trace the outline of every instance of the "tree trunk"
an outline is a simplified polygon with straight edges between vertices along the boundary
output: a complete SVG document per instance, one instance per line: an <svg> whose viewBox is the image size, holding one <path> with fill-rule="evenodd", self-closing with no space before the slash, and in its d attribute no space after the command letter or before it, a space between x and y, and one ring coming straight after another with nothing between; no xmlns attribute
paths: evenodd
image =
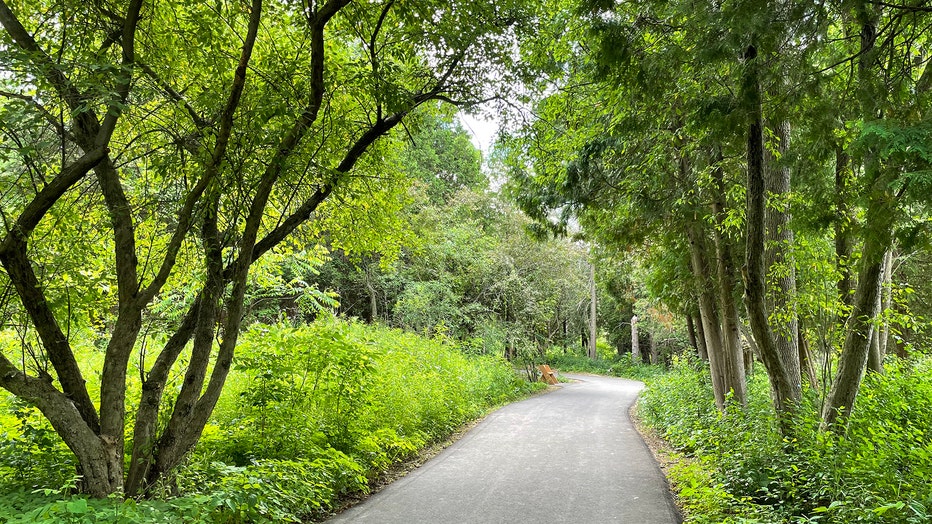
<svg viewBox="0 0 932 524"><path fill-rule="evenodd" d="M365 272L365 284L369 293L370 303L370 308L369 323L375 323L378 317L377 293L371 282L371 270L369 266L367 266Z"/></svg>
<svg viewBox="0 0 932 524"><path fill-rule="evenodd" d="M798 347L801 372L808 379L809 383L813 390L818 390L819 385L814 356L809 345L805 330L803 328L802 319L798 323L799 330L798 335L799 346Z"/></svg>
<svg viewBox="0 0 932 524"><path fill-rule="evenodd" d="M901 332L899 337L895 341L895 354L900 358L905 359L909 357L908 346L908 342L912 337L912 328L908 325L900 327ZM897 314L902 315L906 315L905 305L898 302L893 304Z"/></svg>
<svg viewBox="0 0 932 524"><path fill-rule="evenodd" d="M851 232L855 219L853 211L848 204L849 196L849 180L852 175L849 163L849 158L845 150L839 146L835 153L835 214L834 231L836 267L839 277L837 284L838 294L843 305L850 306L852 301L852 289L850 261L852 254L852 247ZM844 315L839 320L842 324L845 319Z"/></svg>
<svg viewBox="0 0 932 524"><path fill-rule="evenodd" d="M742 88L743 97L747 102L750 115L747 152L747 206L746 225L747 233L745 291L745 298L751 329L760 350L762 359L770 380L774 406L784 432L790 431L787 415L795 411L801 397L800 385L790 375L778 348L768 320L766 304L764 256L765 248L764 214L765 204L762 102L757 69L759 65L756 46L750 45L745 52L745 71ZM796 348L793 348L792 358L798 358Z"/></svg>
<svg viewBox="0 0 932 524"><path fill-rule="evenodd" d="M568 341L568 322L565 318L562 321L562 346L565 354L567 349Z"/></svg>
<svg viewBox="0 0 932 524"><path fill-rule="evenodd" d="M117 491L122 485L123 477L118 477L118 473L122 473L122 462L117 470L113 470L112 447L89 427L75 403L63 393L57 390L51 381L27 375L17 368L4 356L0 355L0 374L3 378L3 386L15 395L32 403L40 410L76 457L79 463L79 472L82 477L78 487L83 493L102 498Z"/></svg>
<svg viewBox="0 0 932 524"><path fill-rule="evenodd" d="M638 329L637 326L638 317L635 314L631 319L631 333L632 355L632 361L635 363L640 363L641 357L640 353Z"/></svg>
<svg viewBox="0 0 932 524"><path fill-rule="evenodd" d="M698 351L698 347L697 342L696 333L693 321L693 318L691 314L687 314L686 319L687 331L689 343L692 348Z"/></svg>
<svg viewBox="0 0 932 524"><path fill-rule="evenodd" d="M765 202L772 201L765 205L765 273L772 284L771 291L768 295L769 315L778 354L793 389L792 398L801 398L801 369L799 356L798 317L796 307L796 274L793 253L794 234L791 228L788 199L791 191L791 172L787 166L778 164L780 159L771 154L766 154L764 176ZM790 137L790 124L784 121L773 126L773 136L777 140L776 149L782 158L788 150Z"/></svg>
<svg viewBox="0 0 932 524"><path fill-rule="evenodd" d="M870 349L870 331L874 321L872 314L875 309L885 254L891 245L898 196L891 192L895 174L881 168L878 151L868 150L865 154L863 170L864 188L867 195L867 206L862 229L863 248L858 268L858 282L848 320L848 327L835 379L823 409L823 427L837 433L845 433L847 419L853 408L861 382ZM856 14L860 29L860 48L858 56L858 96L863 120L873 120L879 116L878 107L885 94L882 80L874 70L878 51L875 46L879 14L876 6L866 1L856 4Z"/></svg>
<svg viewBox="0 0 932 524"><path fill-rule="evenodd" d="M756 357L760 359L760 350L754 338L749 329L744 324L740 324L741 332L744 337L747 341L752 354Z"/></svg>
<svg viewBox="0 0 932 524"><path fill-rule="evenodd" d="M589 335L589 351L588 349L589 358L595 360L597 357L597 328L596 324L597 302L595 278L595 267L593 262L590 266L589 284L590 290L590 312Z"/></svg>
<svg viewBox="0 0 932 524"><path fill-rule="evenodd" d="M867 371L883 374L883 357L880 344L881 330L876 321L879 317L881 313L882 303L882 289L884 274L884 268L886 261L886 256L884 256L880 273L876 284L878 288L872 312L871 318L875 319L870 325L868 332L869 345L867 367ZM887 253L891 252L888 248Z"/></svg>
<svg viewBox="0 0 932 524"><path fill-rule="evenodd" d="M650 354L650 364L659 364L659 348L656 341L656 337L652 333L648 333L649 340Z"/></svg>
<svg viewBox="0 0 932 524"><path fill-rule="evenodd" d="M709 367L715 400L718 409L723 411L725 403L725 381L721 361L725 352L714 291L714 284L710 278L711 272L708 261L708 246L697 221L693 220L687 226L690 249L691 268L699 296L699 306L702 329L705 337Z"/></svg>
<svg viewBox="0 0 932 524"><path fill-rule="evenodd" d="M712 173L715 185L715 197L712 205L716 223L714 230L714 239L718 280L717 286L722 326L723 351L722 365L725 393L731 392L738 403L744 407L747 399L744 353L740 340L740 325L734 295L736 287L735 269L730 240L725 235L725 192L723 171L720 166L713 166Z"/></svg>
<svg viewBox="0 0 932 524"><path fill-rule="evenodd" d="M887 355L889 347L889 341L891 337L891 324L889 320L893 305L893 288L892 279L894 259L893 249L888 249L885 255L883 276L881 292L883 296L882 310L884 314L883 318L881 335L880 340L880 354L882 359Z"/></svg>
<svg viewBox="0 0 932 524"><path fill-rule="evenodd" d="M885 188L877 188L882 180L878 180L872 195L865 220L864 247L858 273L858 282L848 322L848 327L835 378L823 409L823 425L832 431L843 433L846 426L843 422L851 412L858 392L868 357L870 342L869 336L873 322L872 314L874 310L878 291L878 280L882 274L883 256L890 242L893 217L891 202L884 196Z"/></svg>
<svg viewBox="0 0 932 524"><path fill-rule="evenodd" d="M708 350L706 344L706 340L701 315L695 317L695 326L697 334L697 344L698 354L701 360L708 361Z"/></svg>

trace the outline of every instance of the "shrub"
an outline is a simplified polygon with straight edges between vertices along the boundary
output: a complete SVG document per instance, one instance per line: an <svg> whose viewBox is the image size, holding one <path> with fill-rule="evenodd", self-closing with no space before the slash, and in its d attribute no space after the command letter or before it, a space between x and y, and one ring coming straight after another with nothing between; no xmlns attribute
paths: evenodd
<svg viewBox="0 0 932 524"><path fill-rule="evenodd" d="M73 455L38 409L11 395L7 404L6 413L0 414L0 480L7 488L61 486L69 483L74 477L76 463Z"/></svg>
<svg viewBox="0 0 932 524"><path fill-rule="evenodd" d="M220 403L187 464L178 471L175 483L162 487L164 501L94 500L70 495L74 469L68 452L33 407L17 404L0 421L6 438L0 444L1 471L6 490L0 497L0 522L152 522L233 523L256 522L301 522L320 515L347 493L367 490L368 480L393 463L416 454L426 443L442 440L467 421L476 418L490 408L544 386L522 381L507 362L497 357L465 354L445 336L431 339L400 331L325 317L308 327L257 326L244 335ZM56 488L33 492L34 486Z"/></svg>
<svg viewBox="0 0 932 524"><path fill-rule="evenodd" d="M663 374L665 370L663 366L638 363L634 363L629 356L619 356L615 354L610 358L600 358L593 360L586 356L569 353L564 353L563 348L553 348L546 354L546 362L553 368L567 372L579 372L608 375L628 378L645 381L649 381Z"/></svg>
<svg viewBox="0 0 932 524"><path fill-rule="evenodd" d="M749 378L749 404L743 409L731 405L723 415L714 408L706 371L690 362L676 361L671 372L652 381L639 402L639 413L645 422L658 430L674 447L695 457L701 468L685 466L671 470L671 478L687 509L697 512L689 518L698 522L737 519L759 519L764 522L928 522L932 505L932 489L926 479L932 478L932 360L914 363L893 362L884 375L870 374L866 377L845 436L819 432L818 399L810 390L794 423L792 437L782 437L776 429L766 374L758 373ZM709 478L697 481L704 470Z"/></svg>
<svg viewBox="0 0 932 524"><path fill-rule="evenodd" d="M106 499L92 499L75 495L64 497L59 493L40 494L20 491L4 494L0 499L0 520L9 524L30 524L40 522L46 524L174 524L180 522L195 524L220 524L226 522L208 496L181 497L160 501L147 501L123 500L118 497Z"/></svg>

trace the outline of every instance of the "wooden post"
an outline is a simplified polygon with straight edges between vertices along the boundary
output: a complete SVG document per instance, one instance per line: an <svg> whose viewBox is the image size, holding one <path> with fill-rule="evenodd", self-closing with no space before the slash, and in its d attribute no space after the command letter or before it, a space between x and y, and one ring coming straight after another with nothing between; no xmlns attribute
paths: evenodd
<svg viewBox="0 0 932 524"><path fill-rule="evenodd" d="M649 332L648 335L650 351L650 364L658 364L659 360L659 348L655 336Z"/></svg>
<svg viewBox="0 0 932 524"><path fill-rule="evenodd" d="M595 268L594 263L590 265L590 324L589 351L589 358L593 360L597 358L597 353L596 340L597 336L596 315L596 309L597 305L596 300L595 273Z"/></svg>
<svg viewBox="0 0 932 524"><path fill-rule="evenodd" d="M639 318L634 314L631 319L632 347L632 362L638 363L641 359L639 345L637 323Z"/></svg>

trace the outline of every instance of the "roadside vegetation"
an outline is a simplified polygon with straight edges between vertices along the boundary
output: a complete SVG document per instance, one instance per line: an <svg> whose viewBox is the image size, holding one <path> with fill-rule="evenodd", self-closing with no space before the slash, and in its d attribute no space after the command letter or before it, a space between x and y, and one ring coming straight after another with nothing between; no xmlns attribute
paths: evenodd
<svg viewBox="0 0 932 524"><path fill-rule="evenodd" d="M363 491L375 475L496 405L532 391L536 365L641 378L649 383L641 415L685 457L671 475L692 522L919 522L932 520L932 401L932 5L926 0L888 3L870 0L696 2L688 0L405 0L104 2L0 0L0 389L0 517L15 522L297 522L319 517L348 493ZM500 132L492 152L475 149L456 112L494 112Z"/></svg>
<svg viewBox="0 0 932 524"><path fill-rule="evenodd" d="M545 362L553 368L563 372L572 372L596 374L628 378L643 381L649 384L654 378L665 374L665 367L661 364L650 364L642 362L634 362L628 354L619 355L600 341L598 345L600 358L592 359L585 355L567 352L562 348L553 348L547 354Z"/></svg>
<svg viewBox="0 0 932 524"><path fill-rule="evenodd" d="M34 407L8 399L0 423L0 522L45 522L147 523L152 522L229 523L242 522L302 522L326 515L345 495L368 491L368 483L393 464L412 457L429 444L444 440L463 424L484 414L488 409L520 397L544 386L522 380L500 356L469 355L450 340L432 339L393 329L325 317L307 326L256 325L244 334L228 385L194 452L188 456L172 481L158 487L160 498L148 502L117 497L95 500L73 493L75 465L73 456ZM139 380L130 383L130 392L138 394Z"/></svg>
<svg viewBox="0 0 932 524"><path fill-rule="evenodd" d="M820 430L817 395L810 391L789 435L780 433L773 408L766 373L756 372L749 377L749 400L745 408L731 403L724 412L716 409L705 367L694 358L678 358L669 372L653 379L637 404L640 418L660 433L678 453L668 474L688 522L715 523L763 523L854 522L915 523L928 522L932 516L932 444L932 360L924 356L914 361L890 362L884 375L873 373L866 376L858 407L849 418L846 436Z"/></svg>

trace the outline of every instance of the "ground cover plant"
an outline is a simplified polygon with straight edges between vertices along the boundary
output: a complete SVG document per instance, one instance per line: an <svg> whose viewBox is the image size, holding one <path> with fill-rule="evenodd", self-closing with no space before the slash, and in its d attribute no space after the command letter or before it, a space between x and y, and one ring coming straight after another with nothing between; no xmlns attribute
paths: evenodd
<svg viewBox="0 0 932 524"><path fill-rule="evenodd" d="M654 378L664 373L664 367L660 365L647 364L640 362L634 362L629 355L606 354L602 352L599 358L593 360L586 356L570 352L566 352L561 348L553 348L547 355L547 363L553 368L563 372L577 372L607 375L634 379L649 382Z"/></svg>
<svg viewBox="0 0 932 524"><path fill-rule="evenodd" d="M668 474L690 522L875 522L908 523L928 522L932 515L932 487L927 480L932 477L932 359L925 357L915 362L897 362L887 365L886 374L868 373L858 406L848 421L847 437L821 430L815 394L810 394L793 425L792 437L780 435L765 374L757 372L749 377L749 400L744 410L732 404L724 413L716 409L707 374L693 361L678 359L671 372L655 378L638 403L639 416L660 433L683 456Z"/></svg>
<svg viewBox="0 0 932 524"><path fill-rule="evenodd" d="M463 424L495 406L540 387L523 381L501 357L467 355L448 340L430 339L393 329L328 318L306 326L257 325L245 334L227 388L195 451L188 458L173 480L161 486L162 500L89 499L72 493L75 460L34 408L15 400L7 401L0 422L2 426L0 520L7 522L299 522L324 515L343 494L367 489L368 481L393 463L413 455L425 445L445 438Z"/></svg>

